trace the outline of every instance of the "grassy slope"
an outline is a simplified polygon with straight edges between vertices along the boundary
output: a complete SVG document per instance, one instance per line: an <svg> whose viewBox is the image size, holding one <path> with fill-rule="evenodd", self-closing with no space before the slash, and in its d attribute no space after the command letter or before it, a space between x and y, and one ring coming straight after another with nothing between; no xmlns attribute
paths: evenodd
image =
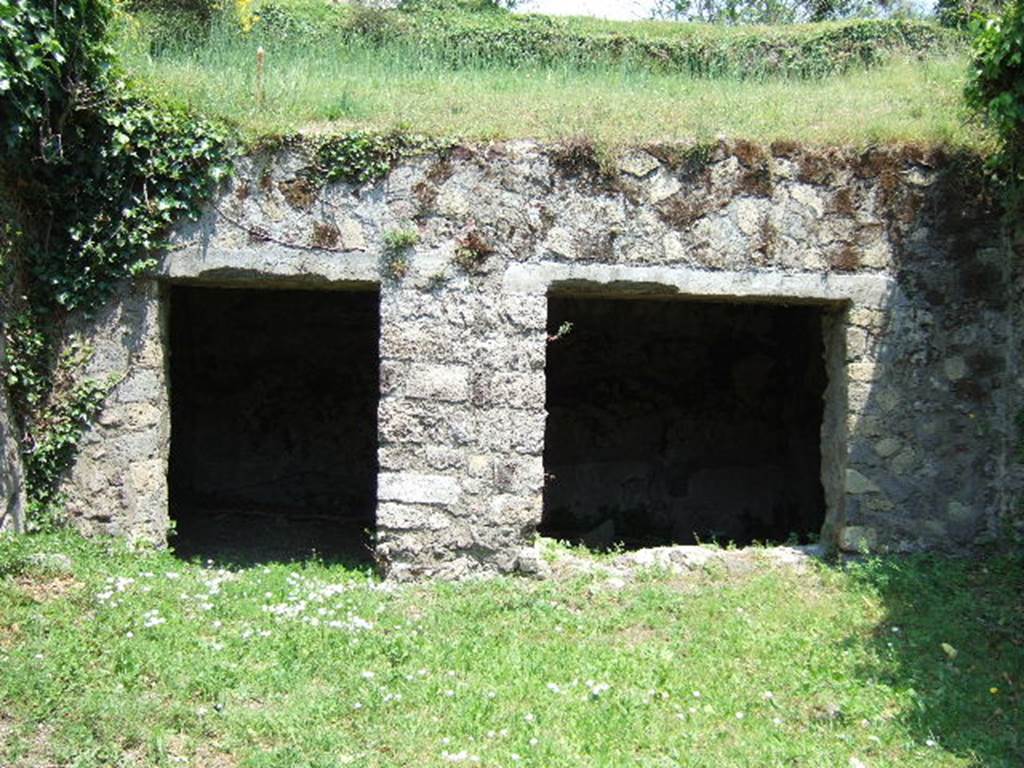
<svg viewBox="0 0 1024 768"><path fill-rule="evenodd" d="M528 65L513 67L494 62L454 68L428 53L397 41L380 48L344 42L329 34L313 38L301 33L281 37L255 34L248 39L223 26L200 45L159 47L155 56L145 24L117 38L126 69L153 93L239 125L249 137L303 131L340 131L353 128L396 129L472 139L530 137L550 140L579 134L617 145L653 140L700 140L721 135L764 141L785 139L817 144L869 144L895 141L986 148L991 137L968 120L960 102L967 62L961 53L892 62L881 67L820 79L741 80L734 77L705 78L626 65ZM263 98L257 98L256 48L266 48L267 66ZM677 25L639 24L637 35L657 37ZM571 19L566 25L606 32L607 23ZM688 24L678 34L696 34ZM319 24L307 9L304 19ZM722 32L723 40L739 33Z"/></svg>
<svg viewBox="0 0 1024 768"><path fill-rule="evenodd" d="M514 578L456 585L383 588L365 575L322 564L272 565L225 573L158 554L130 554L119 541L87 543L70 536L0 541L0 714L0 764L175 765L229 766L436 766L476 756L486 766L848 766L852 757L870 766L1019 766L1024 759L1022 682L1024 666L1021 562L995 559L987 564L937 558L894 561L796 576L769 572L738 578L710 572L681 584L657 573L617 590L598 578L539 583ZM74 574L57 576L26 564L28 551L68 552ZM353 616L370 621L372 628L353 628Z"/></svg>
<svg viewBox="0 0 1024 768"><path fill-rule="evenodd" d="M199 112L234 122L251 135L279 134L305 130L383 129L401 128L434 135L455 135L473 139L528 137L546 139L582 134L615 144L652 140L705 139L719 134L765 141L782 138L820 144L862 144L899 141L972 146L984 146L986 134L966 123L960 100L966 66L962 59L895 63L883 68L817 81L778 80L754 83L730 79L709 80L625 70L585 72L545 68L449 70L441 67L410 65L402 54L341 51L329 57L302 49L270 49L264 101L255 99L254 51L241 46L200 52L198 56L127 57L130 70L158 92L171 94Z"/></svg>

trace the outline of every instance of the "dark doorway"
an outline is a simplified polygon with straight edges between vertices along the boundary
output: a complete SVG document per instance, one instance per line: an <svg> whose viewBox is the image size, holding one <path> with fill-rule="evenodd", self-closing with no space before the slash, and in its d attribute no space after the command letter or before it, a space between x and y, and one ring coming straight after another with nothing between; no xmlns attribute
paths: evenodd
<svg viewBox="0 0 1024 768"><path fill-rule="evenodd" d="M170 292L170 369L172 420L169 478L171 516L177 525L173 546L180 555L247 561L303 558L314 555L356 563L368 562L376 508L379 300L377 290L312 291L227 289L174 286Z"/></svg>
<svg viewBox="0 0 1024 768"><path fill-rule="evenodd" d="M826 518L821 474L821 431L826 383L821 307L651 299L549 296L549 336L546 368L548 413L544 456L546 479L541 533L602 549L618 542L630 548L702 541L748 543L814 539Z"/></svg>

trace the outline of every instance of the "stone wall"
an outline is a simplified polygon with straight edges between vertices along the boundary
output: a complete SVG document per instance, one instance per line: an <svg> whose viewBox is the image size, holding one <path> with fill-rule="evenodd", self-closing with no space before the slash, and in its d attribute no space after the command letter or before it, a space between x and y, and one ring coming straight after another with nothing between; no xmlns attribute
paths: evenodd
<svg viewBox="0 0 1024 768"><path fill-rule="evenodd" d="M0 385L0 532L7 530L20 531L24 528L25 495L24 480L17 436L17 426L6 393L6 387ZM4 337L0 332L0 361L4 360Z"/></svg>
<svg viewBox="0 0 1024 768"><path fill-rule="evenodd" d="M74 317L69 335L90 345L94 351L82 376L109 381L114 385L98 418L82 438L79 454L61 490L67 493L67 510L86 533L118 534L160 543L166 539L169 523L166 480L170 425L169 396L165 366L165 332L161 286L152 280L126 286L94 317Z"/></svg>
<svg viewBox="0 0 1024 768"><path fill-rule="evenodd" d="M309 162L301 148L241 160L236 176L199 223L180 228L155 281L129 288L88 331L98 346L97 369L125 372L66 485L84 527L162 539L166 526L167 389L163 371L159 284L175 282L229 286L333 286L379 284L381 317L377 555L393 576L459 575L481 567L504 571L531 568L528 545L543 513L547 295L600 288L604 293L827 304L835 312L825 335L826 387L821 446L826 541L901 550L972 545L1002 535L1021 476L1011 470L1012 414L1020 405L1019 314L1008 251L996 237L995 214L949 158L904 150L854 152L728 144L707 148L650 147L624 153L613 170L598 164L586 146L550 147L522 142L456 149L446 157L425 157L401 163L381 184L314 187L305 179ZM409 227L420 234L406 276L393 280L384 264L384 233Z"/></svg>
<svg viewBox="0 0 1024 768"><path fill-rule="evenodd" d="M1004 485L1005 496L1000 505L1007 510L1007 518L1003 527L1015 537L1018 543L1024 542L1024 225L1019 225L1016 232L1016 238L1009 243L1010 259L1006 273L1008 283L1011 287L1010 333L1011 339L1006 348L1009 396L1006 400L1006 417L1016 426L1007 430L1007 445L1005 450L1007 481Z"/></svg>

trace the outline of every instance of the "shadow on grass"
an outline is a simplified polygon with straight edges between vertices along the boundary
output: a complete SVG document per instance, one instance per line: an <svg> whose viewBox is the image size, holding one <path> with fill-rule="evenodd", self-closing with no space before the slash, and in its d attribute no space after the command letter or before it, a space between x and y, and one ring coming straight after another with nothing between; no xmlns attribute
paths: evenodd
<svg viewBox="0 0 1024 768"><path fill-rule="evenodd" d="M869 642L876 646L879 668L865 669L865 675L908 693L918 706L902 716L921 744L933 739L941 748L971 761L970 765L1005 768L1024 766L1024 555L972 559L924 556L875 560L853 566L851 570L881 595L887 614Z"/></svg>
<svg viewBox="0 0 1024 768"><path fill-rule="evenodd" d="M343 520L336 521L319 519L307 520L278 516L272 517L241 512L222 512L208 515L191 515L179 521L170 545L176 557L189 561L210 562L217 567L240 568L274 563L316 560L328 565L339 565L351 570L372 571L375 566L370 535L361 525Z"/></svg>

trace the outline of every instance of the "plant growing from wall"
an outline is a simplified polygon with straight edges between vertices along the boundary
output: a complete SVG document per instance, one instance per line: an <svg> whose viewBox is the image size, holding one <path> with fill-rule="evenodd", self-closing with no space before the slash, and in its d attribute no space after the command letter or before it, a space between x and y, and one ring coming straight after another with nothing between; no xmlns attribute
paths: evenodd
<svg viewBox="0 0 1024 768"><path fill-rule="evenodd" d="M92 349L72 344L62 352L51 379L47 400L26 415L25 434L30 443L25 452L25 477L28 500L28 527L29 531L51 528L60 523L64 499L59 489L59 480L71 463L84 432L100 410L104 400L117 381L116 377L100 380L79 378L80 372L92 356Z"/></svg>
<svg viewBox="0 0 1024 768"><path fill-rule="evenodd" d="M386 276L395 281L400 280L406 276L410 267L410 254L412 250L419 241L419 234L413 229L398 229L385 232L383 238L383 270Z"/></svg>
<svg viewBox="0 0 1024 768"><path fill-rule="evenodd" d="M386 176L398 161L409 156L433 151L443 154L451 147L448 143L402 132L379 133L367 131L353 131L326 139L315 148L312 181L320 183L341 182L361 184L376 181Z"/></svg>
<svg viewBox="0 0 1024 768"><path fill-rule="evenodd" d="M488 258L495 250L493 246L485 236L471 223L457 239L455 251L452 261L458 268L467 273L473 273L480 270Z"/></svg>
<svg viewBox="0 0 1024 768"><path fill-rule="evenodd" d="M564 321L559 327L555 334L550 335L546 338L549 343L554 343L568 336L572 331L575 325L570 321Z"/></svg>

